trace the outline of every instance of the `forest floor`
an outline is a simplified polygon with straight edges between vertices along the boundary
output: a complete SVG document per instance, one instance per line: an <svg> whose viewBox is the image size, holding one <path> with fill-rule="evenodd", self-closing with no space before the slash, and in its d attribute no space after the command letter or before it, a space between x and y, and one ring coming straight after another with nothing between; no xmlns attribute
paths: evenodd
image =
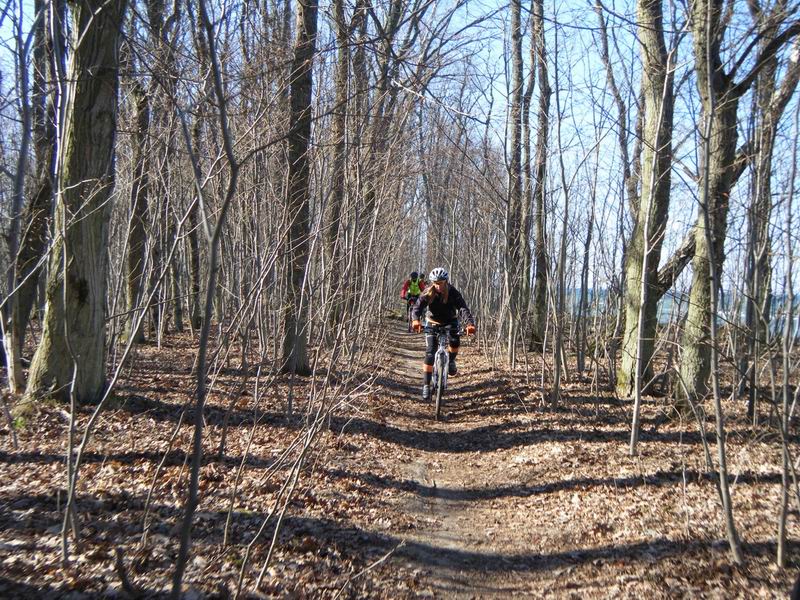
<svg viewBox="0 0 800 600"><path fill-rule="evenodd" d="M537 378L493 370L474 340L462 344L458 376L451 380L442 421L433 420L433 406L420 400L423 336L406 334L397 320L386 323L386 356L367 395L355 397L330 418L299 473L297 488L288 503L259 593L252 584L267 558L276 520L273 515L247 555L244 551L274 506L283 507L281 488L292 468L277 461L285 449L303 436L305 416L285 417L286 381L272 382L264 411L254 424L254 392L225 370L206 410L206 449L192 553L185 579L186 598L232 596L243 562L247 565L242 597L311 598L493 598L516 597L593 598L786 598L800 563L800 528L796 509L789 515L789 568L775 567L777 515L780 491L780 445L766 429L753 433L741 402L727 402L728 449L735 517L746 555L745 566L732 566L713 477L708 476L697 422L674 417L663 399L648 398L643 407L639 456L628 456L631 406L581 380L565 386L559 403L545 403ZM165 597L169 589L186 486L192 414L181 411L192 391L192 340L187 336L171 338L162 348L143 346L101 420L87 453L78 500L82 542L67 568L60 567L60 535L67 414L63 407L49 406L19 424L19 449L12 450L8 427L0 431L0 598ZM222 542L232 491L243 456L247 458L235 496L227 545ZM149 509L147 544L141 544L146 505ZM713 415L705 421L714 456ZM78 427L85 423L92 409L82 408ZM223 457L216 455L227 423Z"/></svg>

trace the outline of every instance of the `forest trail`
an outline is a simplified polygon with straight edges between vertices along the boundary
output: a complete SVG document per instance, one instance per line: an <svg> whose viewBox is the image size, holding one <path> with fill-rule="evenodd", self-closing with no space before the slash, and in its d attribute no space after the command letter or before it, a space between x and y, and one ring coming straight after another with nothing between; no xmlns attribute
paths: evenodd
<svg viewBox="0 0 800 600"><path fill-rule="evenodd" d="M545 536L537 532L536 514L521 506L532 493L518 477L520 467L530 460L520 453L526 446L541 441L524 434L517 439L516 428L530 423L531 406L507 378L488 368L474 341L463 337L458 375L450 380L441 421L433 420L434 403L421 401L422 360L424 353L424 336L405 333L402 323L392 321L387 327L387 347L391 349L384 374L379 381L384 393L380 414L385 428L395 433L386 437L382 453L360 464L377 482L392 477L406 493L394 498L380 523L402 524L392 535L398 541L386 564L412 574L405 582L397 582L414 596L452 598L496 597L546 595L554 591L554 579L561 571L559 564L533 552L538 538L560 535L561 524L556 522ZM552 562L552 577L530 576Z"/></svg>
<svg viewBox="0 0 800 600"><path fill-rule="evenodd" d="M404 478L418 493L397 503L397 510L414 521L414 529L404 536L404 553L397 560L415 568L417 575L435 595L447 597L504 596L514 592L525 592L525 587L514 581L511 562L504 554L510 548L524 548L526 533L510 521L499 520L491 494L483 495L480 489L486 489L487 453L478 445L470 447L469 438L480 439L477 430L488 425L485 414L478 410L482 397L499 391L487 372L478 384L464 380L469 368L463 359L459 361L461 373L450 380L441 421L433 420L433 402L423 402L420 395L422 358L425 350L424 335L411 335L396 327L391 330L390 338L393 351L385 384L399 389L410 385L408 415L397 415L396 426L427 430L426 438L437 440L432 444L420 443L400 465ZM465 337L463 343L465 350L470 342Z"/></svg>
<svg viewBox="0 0 800 600"><path fill-rule="evenodd" d="M451 381L441 422L433 419L433 403L422 403L420 391L424 336L407 334L399 322L386 324L388 360L367 417L344 428L344 434L360 449L342 464L362 497L372 503L371 519L357 520L357 544L348 549L369 566L361 577L359 593L377 597L491 598L519 597L550 598L784 597L792 573L769 571L774 549L771 527L759 512L764 492L774 493L774 473L754 472L755 446L730 450L740 464L736 492L740 527L748 532L749 567L742 569L731 568L714 487L705 472L697 426L667 419L658 404L650 403L643 414L640 455L628 457L629 407L607 392L592 394L587 380L564 386L559 405L544 404L534 373L540 373L540 365L531 365L531 377L492 370L476 343L462 339L458 376Z"/></svg>

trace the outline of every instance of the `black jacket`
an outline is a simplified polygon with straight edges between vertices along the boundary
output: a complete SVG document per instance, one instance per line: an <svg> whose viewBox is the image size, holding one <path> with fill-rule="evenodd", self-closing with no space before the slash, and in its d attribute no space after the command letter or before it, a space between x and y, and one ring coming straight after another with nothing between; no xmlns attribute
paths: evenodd
<svg viewBox="0 0 800 600"><path fill-rule="evenodd" d="M462 324L474 324L474 319L461 294L454 286L450 285L447 304L443 302L440 296L434 292L434 287L432 284L420 296L412 309L412 319L421 321L421 316L425 313L428 321L437 324L449 324L459 316Z"/></svg>

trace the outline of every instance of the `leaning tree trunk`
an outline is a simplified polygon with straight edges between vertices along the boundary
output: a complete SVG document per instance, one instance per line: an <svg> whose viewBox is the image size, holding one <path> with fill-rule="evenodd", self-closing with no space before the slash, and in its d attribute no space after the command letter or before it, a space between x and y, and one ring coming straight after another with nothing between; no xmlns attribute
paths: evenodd
<svg viewBox="0 0 800 600"><path fill-rule="evenodd" d="M657 295L650 292L657 278L664 230L669 209L673 114L673 76L664 39L661 0L639 0L638 5L639 26L638 34L642 42L644 115L639 204L635 225L626 250L624 294L625 326L623 336L621 363L617 375L617 393L621 396L632 396L638 378L648 379L657 323Z"/></svg>
<svg viewBox="0 0 800 600"><path fill-rule="evenodd" d="M46 306L42 337L32 363L26 394L30 397L49 395L64 398L73 379L73 364L75 368L74 394L79 402L99 399L105 385L105 306L107 282L107 245L110 196L114 183L114 148L117 118L118 74L118 52L126 0L87 0L72 3L74 47L69 67L68 89L61 140L63 153L58 181L55 221L56 240L51 255L46 293Z"/></svg>
<svg viewBox="0 0 800 600"><path fill-rule="evenodd" d="M307 352L307 308L303 296L304 275L309 256L309 236L310 232L309 209L309 165L308 154L311 132L313 70L312 63L316 44L318 0L299 0L297 4L296 23L296 38L290 88L290 114L288 142L288 170L287 201L291 222L289 236L289 261L287 271L287 284L289 299L286 303L284 319L285 329L283 344L284 371L301 374L309 372L309 364Z"/></svg>

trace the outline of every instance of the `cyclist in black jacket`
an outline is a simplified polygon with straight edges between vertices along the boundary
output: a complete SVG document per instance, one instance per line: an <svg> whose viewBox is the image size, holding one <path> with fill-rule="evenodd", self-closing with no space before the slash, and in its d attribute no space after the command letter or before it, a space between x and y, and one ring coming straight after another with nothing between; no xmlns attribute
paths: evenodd
<svg viewBox="0 0 800 600"><path fill-rule="evenodd" d="M474 319L460 292L448 282L449 276L447 271L440 267L432 270L429 276L429 284L416 302L412 311L412 328L416 333L422 330L421 318L425 312L426 324L433 325L452 325L449 335L449 364L448 375L452 376L457 373L456 361L460 340L458 333L458 317L466 324L465 331L467 335L474 335L475 331ZM423 367L424 371L423 400L430 400L430 386L437 343L437 337L432 334L426 334L426 353Z"/></svg>

